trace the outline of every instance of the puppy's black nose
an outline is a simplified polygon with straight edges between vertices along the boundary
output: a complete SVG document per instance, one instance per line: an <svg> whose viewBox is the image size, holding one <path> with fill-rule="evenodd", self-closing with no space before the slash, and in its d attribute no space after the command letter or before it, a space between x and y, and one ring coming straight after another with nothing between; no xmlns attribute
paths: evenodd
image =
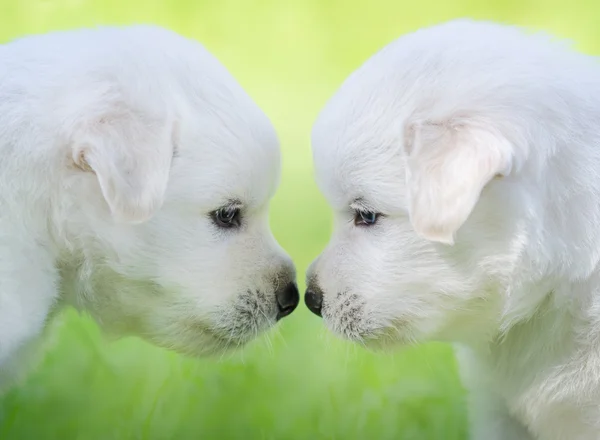
<svg viewBox="0 0 600 440"><path fill-rule="evenodd" d="M307 308L312 312L321 318L322 316L323 293L319 289L315 289L309 288L306 292L304 297Z"/></svg>
<svg viewBox="0 0 600 440"><path fill-rule="evenodd" d="M276 292L276 296L278 311L276 319L279 320L288 315L292 313L296 308L299 302L299 292L297 287L295 283L288 283L284 288L280 289Z"/></svg>

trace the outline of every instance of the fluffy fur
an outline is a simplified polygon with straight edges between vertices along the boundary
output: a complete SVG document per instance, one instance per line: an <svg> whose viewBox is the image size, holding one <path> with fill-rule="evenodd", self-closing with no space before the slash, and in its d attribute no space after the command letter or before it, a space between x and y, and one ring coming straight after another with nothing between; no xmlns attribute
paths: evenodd
<svg viewBox="0 0 600 440"><path fill-rule="evenodd" d="M90 313L107 332L118 336L136 334L156 344L196 356L239 346L275 323L277 314L276 292L296 278L292 262L275 241L268 226L268 205L278 185L280 166L279 142L269 121L219 62L197 43L160 28L148 26L67 31L27 37L0 46L0 380L6 381L23 369L22 360L29 357L53 315L67 304ZM211 213L232 203L240 208L240 227L219 228Z"/></svg>
<svg viewBox="0 0 600 440"><path fill-rule="evenodd" d="M349 77L323 110L313 128L312 143L318 184L336 213L333 238L308 271L309 289L323 293L323 317L326 325L338 334L373 347L386 348L429 339L457 343L463 381L470 389L472 440L597 440L600 436L600 68L594 58L579 54L550 37L499 24L458 20L408 34L384 48ZM352 220L363 211L381 214L371 227Z"/></svg>

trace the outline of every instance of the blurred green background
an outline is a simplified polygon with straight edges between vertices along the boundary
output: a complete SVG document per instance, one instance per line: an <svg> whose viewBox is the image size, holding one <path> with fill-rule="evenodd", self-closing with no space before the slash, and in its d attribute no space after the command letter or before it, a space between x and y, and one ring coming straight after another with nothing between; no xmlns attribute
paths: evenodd
<svg viewBox="0 0 600 440"><path fill-rule="evenodd" d="M451 351L447 346L431 344L388 355L375 355L326 334L318 319L301 307L275 331L250 345L243 352L220 359L186 359L136 340L105 341L93 322L68 310L44 361L25 382L0 399L0 440L216 439L374 439L465 439L466 411ZM600 9L594 0L581 1L533 0L427 0L415 1L395 0L195 0L0 0L0 42L26 34L98 24L156 23L200 41L221 60L271 118L280 135L284 156L282 185L273 203L271 222L276 236L297 263L301 289L305 269L326 243L330 232L330 212L312 180L309 133L318 111L342 80L371 54L399 35L423 26L461 16L499 20L541 28L575 40L581 51L600 53Z"/></svg>

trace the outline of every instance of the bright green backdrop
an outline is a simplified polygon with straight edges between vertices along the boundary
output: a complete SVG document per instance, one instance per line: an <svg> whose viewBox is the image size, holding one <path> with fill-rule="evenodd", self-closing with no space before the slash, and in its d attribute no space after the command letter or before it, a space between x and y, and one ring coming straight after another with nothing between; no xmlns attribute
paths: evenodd
<svg viewBox="0 0 600 440"><path fill-rule="evenodd" d="M335 340L324 332L318 319L301 307L274 332L251 345L242 353L222 359L187 360L134 339L112 342L103 341L94 323L69 311L42 366L23 384L0 400L0 440L216 439L306 439L379 440L392 439L465 439L465 407L451 352L447 347L431 345L385 356L370 354L355 346ZM312 181L309 138L310 127L319 110L343 79L374 51L405 32L446 19L463 16L501 20L543 28L576 40L582 51L600 53L600 8L594 0L496 0L486 1L464 0L299 0L295 1L271 0L100 0L0 0L0 42L25 34L97 24L149 22L163 25L199 40L221 60L271 118L279 132L284 154L283 181L273 204L271 222L276 236L298 264L301 288L304 269L325 244L330 232L330 212Z"/></svg>

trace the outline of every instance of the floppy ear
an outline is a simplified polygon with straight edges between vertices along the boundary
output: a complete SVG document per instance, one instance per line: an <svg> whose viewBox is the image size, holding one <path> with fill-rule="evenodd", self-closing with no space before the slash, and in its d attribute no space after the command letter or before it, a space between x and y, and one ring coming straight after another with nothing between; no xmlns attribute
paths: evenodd
<svg viewBox="0 0 600 440"><path fill-rule="evenodd" d="M162 205L168 182L171 163L175 146L175 125L164 118L151 117L124 107L117 107L82 123L77 127L72 146L73 159L79 168L95 173L103 195L115 220L121 222L136 224L148 220Z"/></svg>
<svg viewBox="0 0 600 440"><path fill-rule="evenodd" d="M492 178L510 174L512 163L512 147L508 141L492 129L478 124L470 125L469 121L449 121L441 123L423 122L413 123L408 126L405 133L406 178L410 220L415 231L421 236L429 240L452 245L455 233L467 219L477 202L483 189Z"/></svg>

